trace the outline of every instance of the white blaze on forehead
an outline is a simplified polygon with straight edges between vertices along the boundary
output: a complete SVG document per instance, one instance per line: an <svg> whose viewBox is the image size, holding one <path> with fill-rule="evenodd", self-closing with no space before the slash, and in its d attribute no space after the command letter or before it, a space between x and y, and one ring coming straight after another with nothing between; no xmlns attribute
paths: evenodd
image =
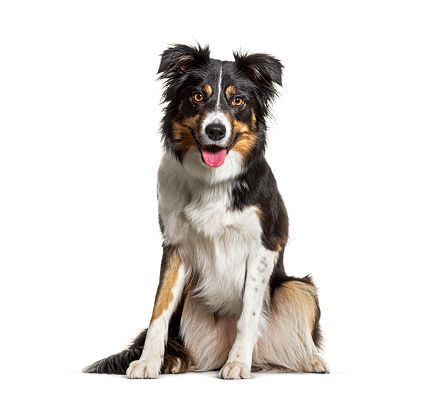
<svg viewBox="0 0 427 403"><path fill-rule="evenodd" d="M222 66L220 66L220 71L219 75L218 88L217 101L216 108L217 112L219 110L220 102L221 93L222 75Z"/></svg>
<svg viewBox="0 0 427 403"><path fill-rule="evenodd" d="M231 135L231 125L228 119L225 114L221 111L220 107L221 95L222 77L223 73L222 66L220 66L218 82L216 107L214 111L210 112L205 118L202 125L201 139L205 145L212 144L219 146L227 146ZM224 138L220 141L214 141L210 139L207 135L206 130L207 126L214 123L217 124L222 124L226 130Z"/></svg>

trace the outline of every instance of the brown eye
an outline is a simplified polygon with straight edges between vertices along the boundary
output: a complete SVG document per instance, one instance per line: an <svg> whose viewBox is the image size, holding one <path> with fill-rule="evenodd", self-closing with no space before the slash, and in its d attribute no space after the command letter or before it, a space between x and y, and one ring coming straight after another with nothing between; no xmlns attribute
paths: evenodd
<svg viewBox="0 0 427 403"><path fill-rule="evenodd" d="M196 93L195 95L194 93L194 97L193 95L195 101L197 102L201 102L204 98L203 94L201 93Z"/></svg>
<svg viewBox="0 0 427 403"><path fill-rule="evenodd" d="M232 102L234 104L232 105L238 106L242 105L243 101L243 99L238 97L235 97Z"/></svg>

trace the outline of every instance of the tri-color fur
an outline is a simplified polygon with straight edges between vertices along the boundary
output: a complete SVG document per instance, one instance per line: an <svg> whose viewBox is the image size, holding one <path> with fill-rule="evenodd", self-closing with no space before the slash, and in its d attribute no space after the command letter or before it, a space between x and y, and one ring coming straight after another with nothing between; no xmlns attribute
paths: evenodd
<svg viewBox="0 0 427 403"><path fill-rule="evenodd" d="M283 264L283 255L288 236L288 216L271 170L265 159L266 135L266 120L271 102L277 94L275 85L281 85L282 63L270 55L234 53L235 62L212 60L208 48L175 45L163 53L159 70L160 78L165 80L164 100L166 104L162 127L164 151L158 174L159 223L164 238L160 280L149 328L141 333L129 348L120 353L99 361L86 368L84 372L126 374L130 378L156 378L161 373L220 370L220 377L226 379L250 378L251 371L308 372L326 373L329 368L319 353L321 347L320 314L316 288L310 277L298 278L286 276Z"/></svg>

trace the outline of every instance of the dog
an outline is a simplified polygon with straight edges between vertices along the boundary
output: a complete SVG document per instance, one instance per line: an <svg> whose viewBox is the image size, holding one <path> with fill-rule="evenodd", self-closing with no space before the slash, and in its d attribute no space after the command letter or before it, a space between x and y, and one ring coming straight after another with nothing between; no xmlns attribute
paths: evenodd
<svg viewBox="0 0 427 403"><path fill-rule="evenodd" d="M210 58L210 47L174 45L163 52L158 73L165 84L163 98L165 106L161 128L164 151L158 173L158 219L163 238L163 252L159 282L150 324L129 347L120 353L96 362L83 370L90 373L126 374L128 378L158 378L161 373L220 370L219 377L225 379L245 379L251 377L251 372L301 372L326 373L330 370L321 355L322 336L319 324L320 312L316 287L310 276L299 278L288 276L284 271L283 256L288 237L288 216L272 172L265 158L267 120L273 99L278 95L277 87L282 85L282 63L270 54L234 52L234 62Z"/></svg>

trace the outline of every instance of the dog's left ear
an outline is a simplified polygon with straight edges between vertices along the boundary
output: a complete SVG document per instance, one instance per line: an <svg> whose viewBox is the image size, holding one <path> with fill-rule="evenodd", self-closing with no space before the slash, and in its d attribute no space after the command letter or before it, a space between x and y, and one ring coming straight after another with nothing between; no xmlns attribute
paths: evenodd
<svg viewBox="0 0 427 403"><path fill-rule="evenodd" d="M273 82L279 85L282 85L282 72L283 66L279 60L268 54L259 53L253 54L247 54L239 52L233 52L236 64L239 69L247 73L255 81L266 81Z"/></svg>
<svg viewBox="0 0 427 403"><path fill-rule="evenodd" d="M241 71L248 76L251 80L255 82L260 89L260 95L267 96L268 101L274 98L277 94L274 84L282 85L282 72L283 66L281 62L271 55L262 53L250 54L238 52L233 52L237 69Z"/></svg>

